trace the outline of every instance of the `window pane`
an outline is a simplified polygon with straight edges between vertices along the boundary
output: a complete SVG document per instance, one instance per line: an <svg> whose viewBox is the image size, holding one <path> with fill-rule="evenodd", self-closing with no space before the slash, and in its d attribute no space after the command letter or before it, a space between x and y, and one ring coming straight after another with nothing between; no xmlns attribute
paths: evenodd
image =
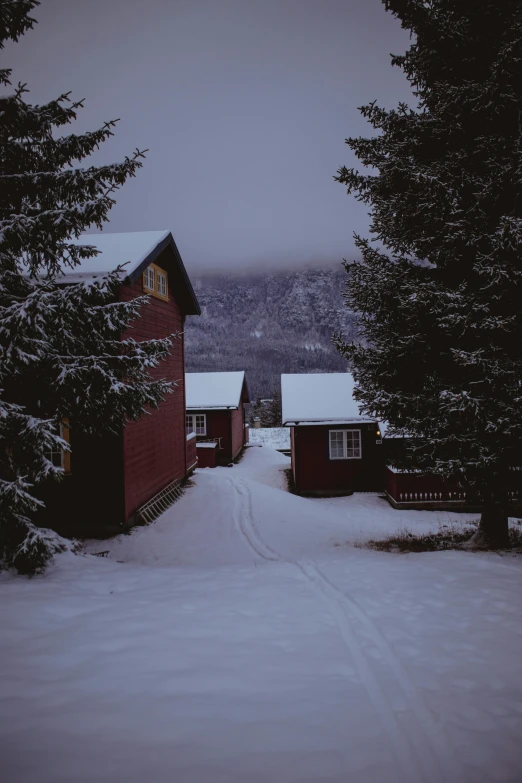
<svg viewBox="0 0 522 783"><path fill-rule="evenodd" d="M53 466L59 468L63 468L63 460L64 452L61 449L49 451L45 453L46 458L51 462Z"/></svg>
<svg viewBox="0 0 522 783"><path fill-rule="evenodd" d="M347 445L347 458L358 458L361 456L360 445L360 431L348 430L346 431Z"/></svg>
<svg viewBox="0 0 522 783"><path fill-rule="evenodd" d="M144 275L144 287L149 290L154 291L154 270L150 267L145 270Z"/></svg>
<svg viewBox="0 0 522 783"><path fill-rule="evenodd" d="M190 433L194 432L193 423L193 417L190 415L186 415L186 434L190 434Z"/></svg>
<svg viewBox="0 0 522 783"><path fill-rule="evenodd" d="M344 446L343 431L330 431L330 458L335 459L344 457Z"/></svg>
<svg viewBox="0 0 522 783"><path fill-rule="evenodd" d="M157 278L158 283L157 287L158 293L163 296L166 296L167 294L166 275L158 271Z"/></svg>
<svg viewBox="0 0 522 783"><path fill-rule="evenodd" d="M206 434L206 423L205 419L206 419L205 415L195 415L195 430L197 434Z"/></svg>

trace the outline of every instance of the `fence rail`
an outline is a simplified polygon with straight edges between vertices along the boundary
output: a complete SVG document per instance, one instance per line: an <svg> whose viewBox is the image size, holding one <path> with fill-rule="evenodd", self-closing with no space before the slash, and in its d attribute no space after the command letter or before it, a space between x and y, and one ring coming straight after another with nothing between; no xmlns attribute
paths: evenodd
<svg viewBox="0 0 522 783"><path fill-rule="evenodd" d="M456 504L463 505L469 501L468 495L456 478L444 478L438 475L431 475L415 471L397 470L387 465L386 476L386 493L393 504L413 504L417 503L428 504ZM514 474L512 485L507 494L509 502L520 504L522 500L522 467L516 466L511 469Z"/></svg>

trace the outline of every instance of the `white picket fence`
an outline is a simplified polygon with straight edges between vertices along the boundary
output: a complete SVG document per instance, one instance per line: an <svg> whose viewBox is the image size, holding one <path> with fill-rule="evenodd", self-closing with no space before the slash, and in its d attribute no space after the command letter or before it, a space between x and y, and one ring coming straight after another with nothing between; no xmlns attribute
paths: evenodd
<svg viewBox="0 0 522 783"><path fill-rule="evenodd" d="M415 491L411 492L399 492L397 500L401 502L462 502L466 501L467 496L465 491L449 492ZM511 503L522 499L522 490L516 489L508 492L508 499Z"/></svg>

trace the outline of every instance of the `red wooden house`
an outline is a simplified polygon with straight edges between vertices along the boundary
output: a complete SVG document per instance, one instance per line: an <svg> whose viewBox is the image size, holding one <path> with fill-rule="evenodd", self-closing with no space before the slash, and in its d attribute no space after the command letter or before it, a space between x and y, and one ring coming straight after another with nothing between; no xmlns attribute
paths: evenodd
<svg viewBox="0 0 522 783"><path fill-rule="evenodd" d="M218 464L226 464L236 457L248 441L248 426L245 421L245 413L244 404L250 402L250 397L244 371L236 372L220 372L186 373L186 434L195 433L197 439L198 467L214 467Z"/></svg>
<svg viewBox="0 0 522 783"><path fill-rule="evenodd" d="M291 463L295 487L298 494L321 496L348 495L356 491L381 491L384 487L384 461L380 428L377 421L360 415L357 404L353 398L353 377L347 373L303 374L281 375L282 403L282 424L291 428Z"/></svg>
<svg viewBox="0 0 522 783"><path fill-rule="evenodd" d="M97 257L86 260L63 276L64 284L94 279L126 263L125 275L118 293L119 301L127 301L144 293L150 295L150 303L141 309L141 317L134 322L130 333L136 341L164 337L176 332L182 333L181 339L174 340L171 356L152 372L158 377L175 381L178 388L161 403L159 408L136 422L128 422L119 435L88 436L74 429L74 421L70 422L71 457L62 461L65 472L62 482L45 487L41 493L47 507L39 521L66 534L80 536L109 534L140 520L140 512L161 495L167 504L176 485L196 467L195 439L185 437L184 341L182 335L186 316L200 314L200 308L172 235L169 231L149 232L85 235L79 238L78 243L96 245L101 252Z"/></svg>

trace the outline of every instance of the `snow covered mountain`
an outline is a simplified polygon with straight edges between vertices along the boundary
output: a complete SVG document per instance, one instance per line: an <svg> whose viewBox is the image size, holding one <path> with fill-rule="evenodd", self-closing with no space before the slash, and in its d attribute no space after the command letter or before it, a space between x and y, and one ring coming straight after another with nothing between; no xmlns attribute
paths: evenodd
<svg viewBox="0 0 522 783"><path fill-rule="evenodd" d="M279 385L281 373L306 372L345 371L346 363L337 353L331 342L332 332L340 330L348 337L355 336L354 317L345 306L341 296L347 275L344 271L322 269L262 274L228 274L193 277L194 288L202 308L202 316L186 320L186 364L188 372L246 369L252 396L268 396Z"/></svg>

